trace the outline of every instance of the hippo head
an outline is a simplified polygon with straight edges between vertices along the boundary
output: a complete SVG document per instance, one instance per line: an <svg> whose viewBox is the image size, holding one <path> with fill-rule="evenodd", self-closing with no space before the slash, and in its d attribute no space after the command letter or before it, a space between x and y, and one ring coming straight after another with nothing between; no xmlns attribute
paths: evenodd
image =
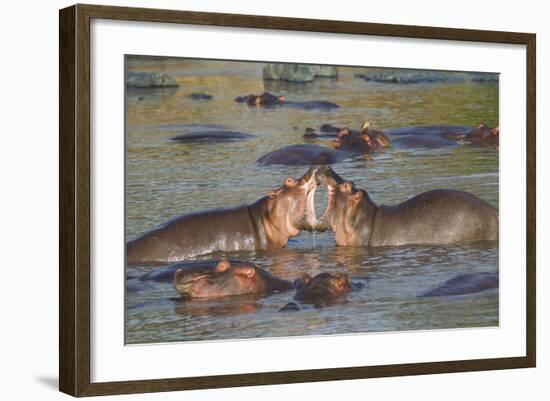
<svg viewBox="0 0 550 401"><path fill-rule="evenodd" d="M281 242L285 244L288 238L298 235L301 230L305 230L312 231L317 222L314 209L314 193L317 185L315 173L317 168L311 167L302 177L298 179L291 177L287 177L284 181L283 185L270 191L266 204L267 215L264 219L264 225L268 237L274 242Z"/></svg>
<svg viewBox="0 0 550 401"><path fill-rule="evenodd" d="M337 149L361 152L369 152L382 149L389 146L390 144L389 138L382 132L369 129L370 123L366 122L361 127L361 132L352 131L345 127L341 129L337 132L337 139L333 142L333 146Z"/></svg>
<svg viewBox="0 0 550 401"><path fill-rule="evenodd" d="M357 132L351 131L348 127L344 127L337 132L337 138L333 142L333 146L335 149L360 152L369 152L373 149L363 135Z"/></svg>
<svg viewBox="0 0 550 401"><path fill-rule="evenodd" d="M495 128L490 129L485 133L484 138L484 142L485 144L496 145L498 148L499 142L499 127L495 127Z"/></svg>
<svg viewBox="0 0 550 401"><path fill-rule="evenodd" d="M295 284L296 292L295 299L316 304L317 306L326 305L331 303L341 296L351 291L353 288L352 282L348 275L335 275L328 273L321 273L312 278L309 274L304 273L301 278L295 280Z"/></svg>
<svg viewBox="0 0 550 401"><path fill-rule="evenodd" d="M328 189L328 199L327 206L323 214L317 221L315 228L316 231L324 231L330 229L335 233L335 240L338 245L354 245L364 243L360 237L363 231L362 229L371 217L372 211L375 206L365 191L356 189L352 182L346 181L337 174L328 166L322 166L317 170L316 177L319 182L327 185Z"/></svg>
<svg viewBox="0 0 550 401"><path fill-rule="evenodd" d="M491 128L482 122L481 124L477 125L474 129L465 136L472 144L477 145L499 145L499 127Z"/></svg>
<svg viewBox="0 0 550 401"><path fill-rule="evenodd" d="M250 106L255 106L259 107L261 106L266 107L270 107L279 105L285 101L285 96L276 96L268 92L265 92L260 95L256 95L252 94L245 96L236 97L235 101L241 103L245 103Z"/></svg>
<svg viewBox="0 0 550 401"><path fill-rule="evenodd" d="M208 298L255 293L261 292L265 290L265 284L260 269L253 264L239 261L220 260L215 266L202 266L190 268L182 268L177 270L174 277L174 286L184 299L197 298Z"/></svg>

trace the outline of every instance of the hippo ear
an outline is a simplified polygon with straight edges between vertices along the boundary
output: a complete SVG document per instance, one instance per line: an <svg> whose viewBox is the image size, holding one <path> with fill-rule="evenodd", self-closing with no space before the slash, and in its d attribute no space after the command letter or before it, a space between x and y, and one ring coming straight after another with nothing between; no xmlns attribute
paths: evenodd
<svg viewBox="0 0 550 401"><path fill-rule="evenodd" d="M179 281L182 275L183 275L184 269L180 268L178 269L177 269L174 275L174 277L173 282L175 286Z"/></svg>
<svg viewBox="0 0 550 401"><path fill-rule="evenodd" d="M310 283L312 279L310 275L306 273L302 273L300 279L304 284L308 284Z"/></svg>
<svg viewBox="0 0 550 401"><path fill-rule="evenodd" d="M215 268L215 272L220 273L227 271L230 268L231 264L228 260L224 259L218 262Z"/></svg>
<svg viewBox="0 0 550 401"><path fill-rule="evenodd" d="M256 269L252 268L254 267L246 266L242 266L235 269L235 273L242 276L249 278L251 278L255 276L256 274Z"/></svg>
<svg viewBox="0 0 550 401"><path fill-rule="evenodd" d="M286 99L284 95L282 95L278 97L279 101L284 102Z"/></svg>
<svg viewBox="0 0 550 401"><path fill-rule="evenodd" d="M342 128L337 132L337 138L343 138L351 134L350 130L346 127Z"/></svg>
<svg viewBox="0 0 550 401"><path fill-rule="evenodd" d="M338 185L340 191L346 193L351 192L351 191L353 187L353 183L349 182L344 182Z"/></svg>
<svg viewBox="0 0 550 401"><path fill-rule="evenodd" d="M284 186L290 188L294 187L297 185L297 181L295 178L291 177L287 177L284 182Z"/></svg>
<svg viewBox="0 0 550 401"><path fill-rule="evenodd" d="M348 284L351 285L351 280L349 274L340 274L338 278L341 284L344 285Z"/></svg>
<svg viewBox="0 0 550 401"><path fill-rule="evenodd" d="M490 134L491 132L491 135L495 137L499 136L499 127L494 127L496 128L491 129Z"/></svg>
<svg viewBox="0 0 550 401"><path fill-rule="evenodd" d="M370 132L371 131L363 131L361 134L361 138L365 141L367 142L372 140L372 136Z"/></svg>

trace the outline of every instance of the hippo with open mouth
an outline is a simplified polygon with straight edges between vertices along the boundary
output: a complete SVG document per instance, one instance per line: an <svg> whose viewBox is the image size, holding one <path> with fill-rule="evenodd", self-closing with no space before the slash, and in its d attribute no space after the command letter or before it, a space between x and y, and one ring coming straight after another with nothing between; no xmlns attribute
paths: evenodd
<svg viewBox="0 0 550 401"><path fill-rule="evenodd" d="M313 205L313 194L316 186L315 169L311 167L300 179L290 177L286 178L283 185L271 191L268 196L264 197L252 204L228 208L214 209L187 213L145 233L139 237L128 242L126 249L126 261L127 265L144 264L157 264L172 263L219 251L228 252L242 250L269 249L284 247L289 238L296 236L303 230L311 230L308 204Z"/></svg>
<svg viewBox="0 0 550 401"><path fill-rule="evenodd" d="M273 292L280 292L293 289L294 286L292 282L275 277L266 271L249 262L230 260L212 260L192 265L174 265L175 271L172 283L183 299L204 298L213 298L249 294L265 294Z"/></svg>
<svg viewBox="0 0 550 401"><path fill-rule="evenodd" d="M329 229L335 232L336 244L342 246L394 246L408 244L439 244L498 239L498 210L488 203L467 192L444 189L425 192L397 205L389 206L375 204L364 190L356 189L353 183L343 179L328 166L322 166L316 172L317 179L328 186L329 191L327 207L323 215L315 224L316 230L321 231Z"/></svg>

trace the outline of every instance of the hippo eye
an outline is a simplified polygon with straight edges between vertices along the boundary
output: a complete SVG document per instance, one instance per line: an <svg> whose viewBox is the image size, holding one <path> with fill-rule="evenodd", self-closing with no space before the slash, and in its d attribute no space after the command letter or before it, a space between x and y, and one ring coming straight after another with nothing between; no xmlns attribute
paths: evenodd
<svg viewBox="0 0 550 401"><path fill-rule="evenodd" d="M272 198L272 199L276 197L280 194L282 190L281 188L278 188L269 192L269 197Z"/></svg>
<svg viewBox="0 0 550 401"><path fill-rule="evenodd" d="M353 184L349 182L345 182L341 184L339 184L339 190L342 192L347 193L351 191L353 186Z"/></svg>
<svg viewBox="0 0 550 401"><path fill-rule="evenodd" d="M219 273L220 273L224 272L228 270L231 264L230 263L228 260L222 260L220 261L219 261L215 268L215 271Z"/></svg>
<svg viewBox="0 0 550 401"><path fill-rule="evenodd" d="M293 177L289 177L285 179L284 184L287 187L293 187L297 185L297 183L296 179L292 178Z"/></svg>
<svg viewBox="0 0 550 401"><path fill-rule="evenodd" d="M353 193L348 196L348 199L352 201L357 202L362 198L363 193L360 191L356 191L358 192Z"/></svg>
<svg viewBox="0 0 550 401"><path fill-rule="evenodd" d="M338 131L337 136L338 138L342 138L346 136L350 135L351 132L350 131L346 126Z"/></svg>

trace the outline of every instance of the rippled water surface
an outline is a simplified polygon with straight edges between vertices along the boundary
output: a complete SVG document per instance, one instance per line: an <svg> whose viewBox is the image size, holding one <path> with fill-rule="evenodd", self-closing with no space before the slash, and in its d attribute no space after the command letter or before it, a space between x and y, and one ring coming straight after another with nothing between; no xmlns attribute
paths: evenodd
<svg viewBox="0 0 550 401"><path fill-rule="evenodd" d="M176 216L192 211L250 203L264 196L289 176L300 177L308 168L301 166L258 166L256 161L261 155L286 145L304 143L302 136L305 127L318 127L323 123L356 128L367 118L379 129L430 124L454 124L472 126L482 121L491 126L498 126L498 83L389 84L368 82L353 77L355 73L366 72L366 68L340 68L340 78L318 80L311 84L295 85L261 80L263 64L155 58L131 58L127 63L129 70L168 72L181 86L176 89L128 90L126 100L126 232L128 240ZM349 295L346 303L324 308L305 307L297 313L278 312L293 296L292 292L260 297L252 296L200 301L182 302L171 285L154 283L149 290L126 294L126 342L130 344L160 342L262 337L491 326L499 325L498 290L456 297L417 298L421 294L460 274L498 270L498 244L494 242L452 245L409 246L373 249L336 247L331 233L312 234L305 232L289 241L287 248L275 251L242 252L207 256L250 260L281 278L294 279L302 273L346 272L367 286ZM375 202L385 204L397 203L421 192L437 188L450 188L468 191L498 207L498 150L462 146L431 150L409 150L390 148L383 153L351 159L333 167L339 174L367 191ZM253 109L233 101L235 96L265 91L286 95L288 100L330 100L342 106L334 111L305 111L293 109ZM208 143L175 143L168 138L193 130L193 124L213 124L257 136L240 142ZM192 101L188 96L193 92L204 92L215 96L211 101ZM126 275L135 276L150 270L152 266L127 267ZM309 142L329 146L328 140Z"/></svg>

